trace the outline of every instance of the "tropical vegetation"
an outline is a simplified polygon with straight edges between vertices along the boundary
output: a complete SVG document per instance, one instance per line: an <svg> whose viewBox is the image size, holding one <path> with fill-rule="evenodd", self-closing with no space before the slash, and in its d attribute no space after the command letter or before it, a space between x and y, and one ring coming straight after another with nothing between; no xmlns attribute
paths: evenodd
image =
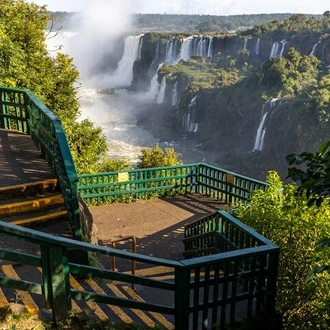
<svg viewBox="0 0 330 330"><path fill-rule="evenodd" d="M308 205L308 199L304 196L297 195L297 187L294 183L284 184L275 171L270 171L267 178L269 186L263 191L254 191L248 204L238 207L235 211L235 215L247 225L271 240L281 248L278 276L276 307L283 317L284 329L299 329L304 330L311 329L328 329L330 325L329 305L330 291L330 274L325 272L310 276L314 270L328 262L330 255L330 250L324 249L316 250L315 247L320 240L330 234L330 225L329 221L330 211L330 206L327 202L318 207Z"/></svg>

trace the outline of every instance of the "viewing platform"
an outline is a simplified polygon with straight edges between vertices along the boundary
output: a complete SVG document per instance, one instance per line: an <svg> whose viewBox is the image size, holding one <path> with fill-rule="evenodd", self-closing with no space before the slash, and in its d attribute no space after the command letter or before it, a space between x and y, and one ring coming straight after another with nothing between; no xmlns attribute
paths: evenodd
<svg viewBox="0 0 330 330"><path fill-rule="evenodd" d="M188 330L208 330L225 327L245 318L262 317L266 325L275 315L275 303L279 248L274 244L242 223L229 212L222 210L247 202L252 191L266 188L266 183L203 163L189 164L103 173L77 174L61 121L30 91L0 87L0 160L0 198L0 307L20 304L31 313L47 314L56 323L65 321L70 314L78 315L87 311L89 317L112 322L136 323L151 327L162 325L167 329ZM90 224L86 219L92 214L98 233L97 245L86 241Z"/></svg>

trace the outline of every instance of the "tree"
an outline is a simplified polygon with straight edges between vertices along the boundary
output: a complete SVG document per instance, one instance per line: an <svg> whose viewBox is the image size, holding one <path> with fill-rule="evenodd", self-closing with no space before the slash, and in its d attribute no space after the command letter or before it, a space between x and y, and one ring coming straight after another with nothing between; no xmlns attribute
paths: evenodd
<svg viewBox="0 0 330 330"><path fill-rule="evenodd" d="M79 85L79 73L73 63L73 59L66 55L60 53L55 57L50 56L45 43L45 32L48 21L48 14L46 6L40 6L20 0L1 0L0 5L0 85L31 90L52 111L60 118L64 127L78 172L89 171L107 150L106 140L101 130L89 121L77 122L80 112L77 94L77 89Z"/></svg>
<svg viewBox="0 0 330 330"><path fill-rule="evenodd" d="M160 148L157 143L153 149L143 149L139 158L140 161L137 166L139 168L150 168L154 167L173 166L182 164L181 158L181 154L176 152L173 148L165 148L165 152Z"/></svg>
<svg viewBox="0 0 330 330"><path fill-rule="evenodd" d="M290 166L297 165L289 168L288 174L288 178L291 178L293 181L298 182L299 186L296 193L301 196L305 195L309 200L308 205L313 205L314 203L319 207L325 199L330 196L330 141L326 141L319 147L318 151L314 153L306 152L299 154L290 154L285 158Z"/></svg>

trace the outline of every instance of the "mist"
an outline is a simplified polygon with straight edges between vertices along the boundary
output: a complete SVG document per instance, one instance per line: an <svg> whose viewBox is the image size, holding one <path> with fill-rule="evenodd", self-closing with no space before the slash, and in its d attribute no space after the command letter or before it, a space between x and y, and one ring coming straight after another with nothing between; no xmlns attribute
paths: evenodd
<svg viewBox="0 0 330 330"><path fill-rule="evenodd" d="M124 41L124 36L129 33L131 26L132 8L125 2L98 0L89 5L85 11L79 14L74 19L74 31L70 32L62 32L50 41L51 47L60 47L60 51L69 55L74 59L74 63L79 71L83 86L91 88L101 88L118 87L111 77L112 72L116 69L116 65L120 59L123 51Z"/></svg>

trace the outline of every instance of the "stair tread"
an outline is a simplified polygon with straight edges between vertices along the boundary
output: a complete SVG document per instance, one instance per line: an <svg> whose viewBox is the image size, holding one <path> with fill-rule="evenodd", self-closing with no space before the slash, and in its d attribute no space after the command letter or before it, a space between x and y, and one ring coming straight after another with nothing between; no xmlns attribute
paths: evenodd
<svg viewBox="0 0 330 330"><path fill-rule="evenodd" d="M24 196L32 196L47 191L51 192L56 190L58 186L58 179L54 177L55 178L45 179L45 180L26 183L2 187L0 187L0 201L10 200L17 197Z"/></svg>
<svg viewBox="0 0 330 330"><path fill-rule="evenodd" d="M0 220L12 224L25 226L56 219L60 218L67 217L67 212L64 206L62 207L55 208L53 209L36 211L32 213L26 213L8 216L6 217L0 217Z"/></svg>
<svg viewBox="0 0 330 330"><path fill-rule="evenodd" d="M9 214L27 212L34 211L40 209L62 204L65 202L62 195L58 193L48 193L50 194L35 197L35 198L22 197L22 198L9 201L0 203L0 218Z"/></svg>

